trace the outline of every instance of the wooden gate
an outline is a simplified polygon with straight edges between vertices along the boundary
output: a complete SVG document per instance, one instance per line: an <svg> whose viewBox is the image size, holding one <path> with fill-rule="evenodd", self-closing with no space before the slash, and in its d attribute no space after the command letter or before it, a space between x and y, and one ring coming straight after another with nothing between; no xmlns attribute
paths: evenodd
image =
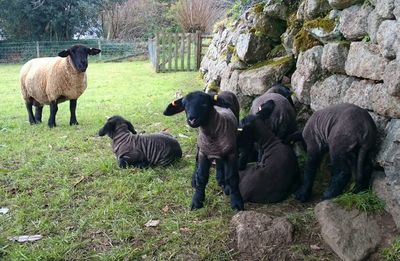
<svg viewBox="0 0 400 261"><path fill-rule="evenodd" d="M149 40L148 46L150 59L157 73L158 72L189 71L199 70L201 59L204 54L204 48L208 47L212 35L205 35L200 32L195 33L157 33L155 38Z"/></svg>

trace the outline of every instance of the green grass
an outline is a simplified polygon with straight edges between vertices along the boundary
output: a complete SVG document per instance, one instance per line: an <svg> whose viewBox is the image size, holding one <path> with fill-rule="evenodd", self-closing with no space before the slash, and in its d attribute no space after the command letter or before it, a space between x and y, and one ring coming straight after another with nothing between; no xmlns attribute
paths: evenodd
<svg viewBox="0 0 400 261"><path fill-rule="evenodd" d="M384 210L384 203L375 193L370 190L362 192L356 194L352 193L345 193L334 199L333 201L346 208L347 209L357 209L364 212L371 213L382 213Z"/></svg>
<svg viewBox="0 0 400 261"><path fill-rule="evenodd" d="M393 242L389 247L382 250L381 254L384 260L387 261L396 261L400 260L400 238L399 238Z"/></svg>
<svg viewBox="0 0 400 261"><path fill-rule="evenodd" d="M156 74L147 61L126 63L90 63L88 71L88 88L78 101L77 116L80 126L69 126L69 109L67 102L59 105L56 128L50 130L45 123L30 127L24 104L20 94L18 79L20 65L0 65L0 107L0 207L7 207L11 210L5 215L0 215L0 260L89 260L179 259L192 260L230 260L234 254L229 248L229 220L234 213L230 208L228 198L222 194L213 177L207 188L207 196L204 209L189 212L192 193L190 180L194 165L196 131L186 126L183 114L170 117L163 116L162 112L168 103L175 98L176 92L188 92L202 87L196 73L178 73ZM117 114L130 120L138 132L156 132L167 129L179 139L185 156L171 167L142 170L134 169L122 170L118 168L108 137L98 137L97 133L108 117ZM9 236L42 234L44 238L36 242L18 243L7 240ZM160 225L154 228L148 228L143 225L150 219L160 219ZM47 122L49 109L47 105L44 110L43 119Z"/></svg>

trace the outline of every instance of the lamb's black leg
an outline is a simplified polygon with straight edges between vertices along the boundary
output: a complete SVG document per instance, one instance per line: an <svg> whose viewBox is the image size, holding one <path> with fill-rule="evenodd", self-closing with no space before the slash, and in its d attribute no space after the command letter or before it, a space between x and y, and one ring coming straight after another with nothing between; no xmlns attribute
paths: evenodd
<svg viewBox="0 0 400 261"><path fill-rule="evenodd" d="M227 186L229 186L230 193L231 205L232 209L235 209L239 211L244 210L244 205L242 197L240 193L239 186L239 175L237 163L237 157L236 153L230 153L224 161L225 178Z"/></svg>
<svg viewBox="0 0 400 261"><path fill-rule="evenodd" d="M192 176L191 186L194 188L196 188L196 179L198 168L198 162L199 148L197 147L196 155L195 160L195 168L193 173Z"/></svg>
<svg viewBox="0 0 400 261"><path fill-rule="evenodd" d="M70 100L70 125L78 125L79 123L77 122L76 115L76 111L77 101L75 98L74 100Z"/></svg>
<svg viewBox="0 0 400 261"><path fill-rule="evenodd" d="M331 157L332 171L332 175L329 187L328 188L324 193L323 195L323 199L328 199L333 198L341 194L348 183L351 177L351 173L350 168L346 160L345 155L341 155L339 156L335 156Z"/></svg>
<svg viewBox="0 0 400 261"><path fill-rule="evenodd" d="M26 103L26 107L28 114L30 124L32 125L37 123L35 119L33 114L32 107L33 103L31 101L27 101Z"/></svg>
<svg viewBox="0 0 400 261"><path fill-rule="evenodd" d="M245 146L244 146L239 149L239 155L238 166L239 170L243 170L246 168L247 164L249 161L250 155L255 148L250 144L249 144Z"/></svg>
<svg viewBox="0 0 400 261"><path fill-rule="evenodd" d="M219 186L224 186L225 184L225 182L224 167L221 160L219 159L217 160L216 161L216 178Z"/></svg>
<svg viewBox="0 0 400 261"><path fill-rule="evenodd" d="M209 176L209 170L211 165L211 161L205 157L205 156L200 153L199 154L198 161L198 165L196 175L196 183L195 192L193 196L192 201L191 210L202 208L205 197L205 188L208 182Z"/></svg>
<svg viewBox="0 0 400 261"><path fill-rule="evenodd" d="M146 168L149 166L149 162L145 161L135 162L130 159L131 158L126 157L122 157L118 159L118 164L120 168L126 168L130 167L141 168L141 169Z"/></svg>
<svg viewBox="0 0 400 261"><path fill-rule="evenodd" d="M56 126L56 114L58 110L58 108L57 101L51 101L50 104L50 116L48 121L48 125L51 129L52 128Z"/></svg>
<svg viewBox="0 0 400 261"><path fill-rule="evenodd" d="M304 173L304 179L302 184L295 194L295 198L300 201L303 202L307 201L310 198L315 177L322 157L322 153L318 151L308 152L308 158L305 166Z"/></svg>
<svg viewBox="0 0 400 261"><path fill-rule="evenodd" d="M35 108L35 117L36 123L41 123L42 121L42 114L43 106L39 105L36 105Z"/></svg>
<svg viewBox="0 0 400 261"><path fill-rule="evenodd" d="M359 150L357 158L356 180L356 186L354 192L357 193L368 188L369 186L372 170L373 169L371 159L370 161L369 153L367 148L361 147Z"/></svg>

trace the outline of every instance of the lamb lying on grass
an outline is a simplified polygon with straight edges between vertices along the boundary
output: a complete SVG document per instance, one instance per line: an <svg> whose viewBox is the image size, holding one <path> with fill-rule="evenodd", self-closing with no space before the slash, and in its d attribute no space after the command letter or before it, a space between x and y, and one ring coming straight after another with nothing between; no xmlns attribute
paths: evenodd
<svg viewBox="0 0 400 261"><path fill-rule="evenodd" d="M56 126L56 114L58 110L58 104L70 99L70 125L77 125L76 114L76 110L77 100L87 87L86 72L88 65L88 55L96 55L102 51L95 48L91 48L81 45L75 45L68 49L62 51L57 55L60 57L55 57L39 58L33 59L24 64L20 72L21 92L26 104L30 124L34 124L41 123L42 119L42 110L44 104L50 105L50 116L48 121L48 125L51 129ZM35 115L33 115L32 106L35 106Z"/></svg>
<svg viewBox="0 0 400 261"><path fill-rule="evenodd" d="M245 146L248 144L258 143L260 160L254 165L249 166L244 170L240 172L240 179L239 188L244 201L258 203L270 203L279 202L285 199L294 191L299 179L298 174L298 166L297 159L291 147L281 142L274 134L264 122L271 116L275 107L275 103L272 99L263 104L261 110L254 115L250 115L241 120L242 130L239 132L238 141L239 146Z"/></svg>
<svg viewBox="0 0 400 261"><path fill-rule="evenodd" d="M231 201L231 208L238 210L243 210L243 201L238 188L239 178L237 164L237 151L236 142L238 121L237 117L231 108L238 104L236 96L230 92L221 92L220 95L211 95L200 91L196 91L188 94L188 95L169 104L163 114L169 116L185 111L187 122L191 128L199 128L199 133L197 141L198 151L198 162L195 173L195 192L192 199L191 209L198 209L203 207L203 203L205 199L205 188L208 182L210 168L212 160L216 159L220 170L219 182L223 182L226 191L230 193Z"/></svg>
<svg viewBox="0 0 400 261"><path fill-rule="evenodd" d="M106 124L99 131L99 136L108 135L112 140L112 148L117 157L120 168L126 168L130 166L134 167L143 168L153 166L165 166L170 164L177 159L182 157L182 151L178 141L167 133L138 135L131 123L120 116L113 116L107 120Z"/></svg>
<svg viewBox="0 0 400 261"><path fill-rule="evenodd" d="M303 202L307 201L311 196L313 183L321 160L324 154L329 151L330 155L331 173L331 179L329 187L324 193L323 198L327 199L335 197L342 193L345 187L351 178L352 170L355 169L356 184L355 193L368 188L372 169L371 153L376 142L377 130L375 123L367 111L355 105L346 103L344 104L334 105L315 112L307 122L302 133L307 149L307 160L304 172L304 179L301 187L296 193L296 198Z"/></svg>

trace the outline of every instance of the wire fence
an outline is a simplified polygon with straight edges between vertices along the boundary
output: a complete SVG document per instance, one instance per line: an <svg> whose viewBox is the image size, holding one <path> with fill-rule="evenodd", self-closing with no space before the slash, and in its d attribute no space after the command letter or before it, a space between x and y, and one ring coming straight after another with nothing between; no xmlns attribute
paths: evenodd
<svg viewBox="0 0 400 261"><path fill-rule="evenodd" d="M148 50L147 41L143 39L139 39L129 42L120 42L101 40L77 40L73 41L51 42L42 41L38 42L16 42L0 41L0 63L23 63L31 59L39 57L51 57L56 56L61 51L70 47L75 44L83 44L89 47L93 47L101 49L103 51L98 55L89 57L91 60L112 61L117 61L141 55L147 55Z"/></svg>

